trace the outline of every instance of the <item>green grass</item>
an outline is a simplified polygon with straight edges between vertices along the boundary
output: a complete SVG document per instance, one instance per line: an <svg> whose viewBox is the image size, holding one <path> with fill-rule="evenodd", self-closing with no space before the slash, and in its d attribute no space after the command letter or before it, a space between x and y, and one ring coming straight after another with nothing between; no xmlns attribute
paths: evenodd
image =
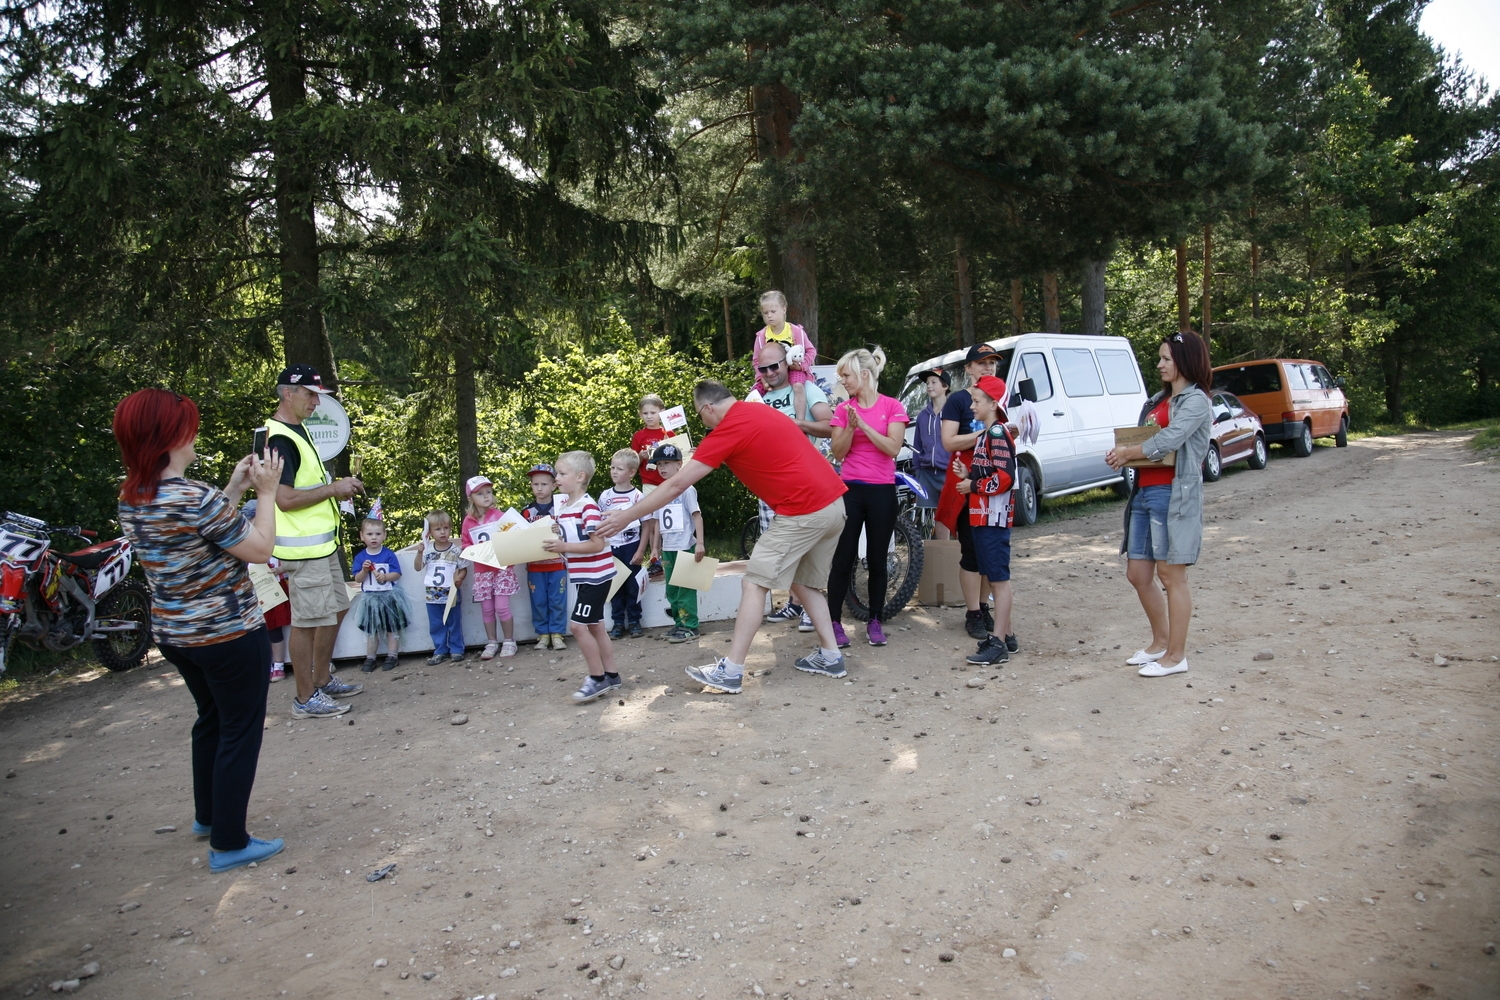
<svg viewBox="0 0 1500 1000"><path fill-rule="evenodd" d="M1349 436L1351 440L1373 437L1392 436L1411 433L1437 431L1492 430L1500 425L1494 418L1483 419L1438 425L1434 425L1414 420L1403 423L1380 423L1367 426L1357 431L1351 429ZM1496 446L1488 444L1473 445L1481 448ZM1476 441L1486 436L1482 433L1476 436Z"/></svg>
<svg viewBox="0 0 1500 1000"><path fill-rule="evenodd" d="M1500 448L1500 421L1489 421L1478 424L1477 432L1469 443L1470 447L1478 451Z"/></svg>

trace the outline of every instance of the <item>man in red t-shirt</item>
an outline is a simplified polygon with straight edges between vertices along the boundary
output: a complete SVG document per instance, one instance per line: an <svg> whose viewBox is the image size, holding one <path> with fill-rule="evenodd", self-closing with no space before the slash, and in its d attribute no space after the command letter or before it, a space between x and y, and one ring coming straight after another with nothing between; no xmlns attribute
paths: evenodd
<svg viewBox="0 0 1500 1000"><path fill-rule="evenodd" d="M694 404L700 418L710 431L682 469L635 506L607 515L598 530L611 535L635 520L658 510L721 464L727 464L736 477L778 515L758 540L747 565L730 653L711 666L686 668L689 676L711 690L733 694L741 692L744 663L762 618L768 591L789 588L812 620L822 648L794 663L801 670L834 678L846 676L843 657L837 648L825 594L831 563L844 522L844 483L793 422L764 404L739 401L719 382L703 381L695 387Z"/></svg>

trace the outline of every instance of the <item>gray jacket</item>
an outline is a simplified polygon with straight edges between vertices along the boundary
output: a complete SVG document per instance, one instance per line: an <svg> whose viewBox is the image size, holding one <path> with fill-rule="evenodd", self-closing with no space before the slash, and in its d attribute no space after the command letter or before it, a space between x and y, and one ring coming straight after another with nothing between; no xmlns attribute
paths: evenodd
<svg viewBox="0 0 1500 1000"><path fill-rule="evenodd" d="M1198 386L1190 386L1170 400L1168 426L1145 441L1141 448L1148 458L1158 459L1167 452L1176 451L1175 470L1168 513L1168 564L1192 565L1198 560L1202 539L1203 483L1201 469L1208 450L1212 426L1212 408L1208 397ZM1165 393L1158 393L1143 407L1141 422ZM1125 516L1126 530L1121 547L1121 554L1128 552L1129 510L1128 504Z"/></svg>

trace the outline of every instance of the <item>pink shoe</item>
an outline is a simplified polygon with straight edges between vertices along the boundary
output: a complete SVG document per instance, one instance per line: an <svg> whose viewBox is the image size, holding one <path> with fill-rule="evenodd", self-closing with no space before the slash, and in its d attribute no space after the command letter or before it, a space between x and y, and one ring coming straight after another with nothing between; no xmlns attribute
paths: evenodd
<svg viewBox="0 0 1500 1000"><path fill-rule="evenodd" d="M273 662L271 666L269 680L273 683L283 680L285 675L284 667L282 663Z"/></svg>
<svg viewBox="0 0 1500 1000"><path fill-rule="evenodd" d="M850 642L840 622L834 620L832 627L836 642L838 648L846 648L850 646Z"/></svg>
<svg viewBox="0 0 1500 1000"><path fill-rule="evenodd" d="M867 639L870 645L875 646L883 646L887 644L887 639L883 631L881 623L877 620L871 619L867 625Z"/></svg>

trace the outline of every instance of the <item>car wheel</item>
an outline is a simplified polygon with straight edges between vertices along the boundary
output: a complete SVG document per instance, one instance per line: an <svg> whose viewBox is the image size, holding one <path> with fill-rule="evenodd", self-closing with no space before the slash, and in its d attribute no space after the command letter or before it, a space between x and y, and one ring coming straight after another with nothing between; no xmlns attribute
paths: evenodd
<svg viewBox="0 0 1500 1000"><path fill-rule="evenodd" d="M1311 455L1313 448L1313 440L1310 423L1304 421L1298 434L1291 442L1294 455L1298 457L1307 457Z"/></svg>
<svg viewBox="0 0 1500 1000"><path fill-rule="evenodd" d="M1211 443L1202 465L1202 477L1205 482L1216 482L1222 477L1222 460L1217 444Z"/></svg>
<svg viewBox="0 0 1500 1000"><path fill-rule="evenodd" d="M1264 470L1268 463L1268 448L1263 435L1257 432L1251 454L1247 458L1247 466L1253 470Z"/></svg>
<svg viewBox="0 0 1500 1000"><path fill-rule="evenodd" d="M1019 463L1016 476L1014 520L1015 526L1027 526L1035 523L1039 516L1040 508L1040 499L1034 471L1027 464Z"/></svg>
<svg viewBox="0 0 1500 1000"><path fill-rule="evenodd" d="M1347 447L1348 443L1348 420L1347 415L1343 415L1340 420L1339 428L1335 435L1335 446L1339 448Z"/></svg>

